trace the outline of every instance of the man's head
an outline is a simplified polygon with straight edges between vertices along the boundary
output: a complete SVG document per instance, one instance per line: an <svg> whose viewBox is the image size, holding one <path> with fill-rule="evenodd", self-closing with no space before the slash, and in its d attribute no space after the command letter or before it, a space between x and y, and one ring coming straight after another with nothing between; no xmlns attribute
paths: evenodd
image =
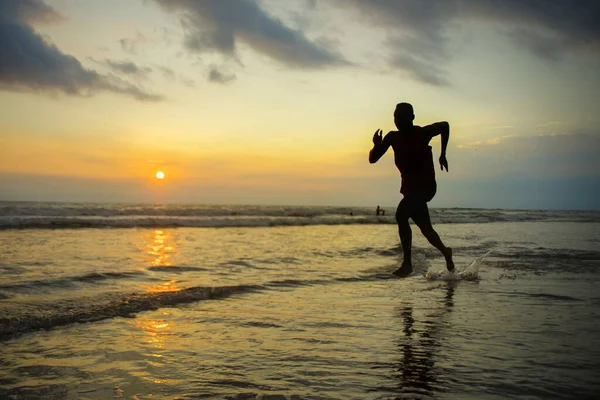
<svg viewBox="0 0 600 400"><path fill-rule="evenodd" d="M412 126L414 118L414 113L412 105L408 103L398 103L395 109L394 114L394 121L397 128L400 129L407 126Z"/></svg>

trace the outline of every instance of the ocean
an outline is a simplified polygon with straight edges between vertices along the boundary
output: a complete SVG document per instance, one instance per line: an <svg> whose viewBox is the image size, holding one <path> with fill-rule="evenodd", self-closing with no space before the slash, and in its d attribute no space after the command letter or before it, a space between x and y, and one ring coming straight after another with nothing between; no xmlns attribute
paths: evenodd
<svg viewBox="0 0 600 400"><path fill-rule="evenodd" d="M413 225L413 275L400 280L391 275L403 259L393 215L396 207L384 207L385 215L375 215L375 207L349 207L158 205L0 202L0 399L591 399L600 397L600 211L431 209L432 222L446 245L452 247L458 270L478 264L476 279L427 280L423 275L444 270L444 260Z"/></svg>

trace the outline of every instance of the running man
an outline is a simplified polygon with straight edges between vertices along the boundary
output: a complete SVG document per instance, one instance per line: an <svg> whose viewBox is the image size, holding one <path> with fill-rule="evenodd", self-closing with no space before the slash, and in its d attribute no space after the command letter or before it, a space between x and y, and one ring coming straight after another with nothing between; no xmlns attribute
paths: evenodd
<svg viewBox="0 0 600 400"><path fill-rule="evenodd" d="M435 179L435 170L432 151L429 143L432 138L441 134L441 155L439 159L441 170L448 169L448 163L446 159L446 151L449 138L449 122L439 122L423 127L413 125L414 113L412 105L408 103L398 103L394 113L394 121L398 130L389 132L386 136L382 138L382 131L378 128L373 137L374 146L369 153L369 160L371 164L376 163L386 152L390 146L393 147L395 164L401 173L402 181L400 192L404 195L398 206L395 217L398 224L400 238L403 250L403 261L401 267L393 273L400 277L407 277L412 271L411 249L412 245L412 233L409 222L410 217L429 242L442 253L445 258L447 268L450 272L454 272L454 264L452 258L452 249L445 246L431 224L427 203L432 200L436 193L437 187Z"/></svg>

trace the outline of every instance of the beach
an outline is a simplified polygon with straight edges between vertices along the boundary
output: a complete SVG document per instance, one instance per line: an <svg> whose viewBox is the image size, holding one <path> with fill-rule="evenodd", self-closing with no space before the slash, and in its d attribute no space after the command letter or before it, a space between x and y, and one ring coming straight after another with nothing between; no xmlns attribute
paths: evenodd
<svg viewBox="0 0 600 400"><path fill-rule="evenodd" d="M425 272L445 270L444 260L413 225L413 275L400 280L391 274L400 264L402 255L391 206L384 216L375 216L375 207L172 206L2 202L0 206L0 272L0 398L15 399L200 399L395 399L593 399L599 394L600 340L600 211L432 209L432 220L444 243L452 248L459 271L485 255L475 280L425 280Z"/></svg>

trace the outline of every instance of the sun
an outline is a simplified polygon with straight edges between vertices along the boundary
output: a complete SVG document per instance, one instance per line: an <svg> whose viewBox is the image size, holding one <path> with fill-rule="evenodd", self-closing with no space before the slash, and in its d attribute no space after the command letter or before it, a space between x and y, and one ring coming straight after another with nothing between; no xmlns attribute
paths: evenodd
<svg viewBox="0 0 600 400"><path fill-rule="evenodd" d="M156 178L159 179L164 179L165 177L165 176L164 172L160 171L159 170L156 174Z"/></svg>

